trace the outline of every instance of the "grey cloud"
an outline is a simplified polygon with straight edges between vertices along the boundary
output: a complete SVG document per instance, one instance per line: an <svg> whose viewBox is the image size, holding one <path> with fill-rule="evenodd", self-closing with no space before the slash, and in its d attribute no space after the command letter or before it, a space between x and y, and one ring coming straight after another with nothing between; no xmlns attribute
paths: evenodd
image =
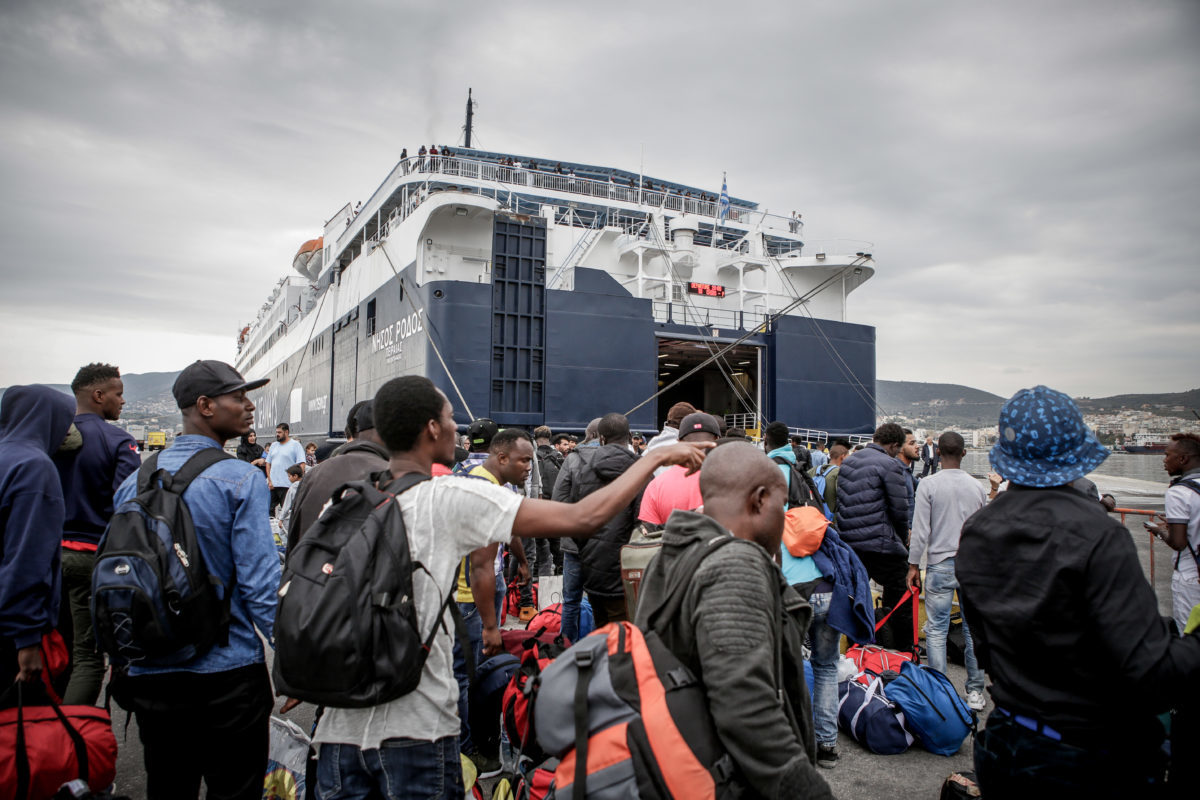
<svg viewBox="0 0 1200 800"><path fill-rule="evenodd" d="M0 13L0 164L6 258L0 313L20 316L71 311L81 324L112 325L111 308L135 307L138 325L212 335L247 319L289 265L294 248L344 202L367 198L405 146L458 141L466 85L475 88L478 144L552 160L581 160L637 169L643 149L648 173L717 189L726 170L731 192L778 212L802 211L811 237L872 239L879 273L850 299L851 319L878 326L879 376L961 381L1006 395L1017 377L1052 377L1081 394L1191 388L1190 360L1161 346L1164 330L1186 342L1198 335L1195 209L1200 198L1200 106L1190 100L1200 76L1198 9L1191 3L1084 2L954 6L939 2L752 6L702 2L653 8L474 3L445 8L420 4L281 2L253 3L115 2L84 6L51 2L8 4ZM926 305L935 307L954 337L937 336ZM31 378L0 371L0 384Z"/></svg>

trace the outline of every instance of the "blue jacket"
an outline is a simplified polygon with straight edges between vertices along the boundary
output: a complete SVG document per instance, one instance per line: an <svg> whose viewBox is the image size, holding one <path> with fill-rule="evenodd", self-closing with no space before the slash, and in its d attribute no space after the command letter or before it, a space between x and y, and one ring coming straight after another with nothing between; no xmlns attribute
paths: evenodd
<svg viewBox="0 0 1200 800"><path fill-rule="evenodd" d="M811 557L825 579L834 585L826 624L849 637L851 641L858 643L874 643L875 618L868 573L860 560L851 548L840 537L834 527L830 526L826 530L821 547Z"/></svg>
<svg viewBox="0 0 1200 800"><path fill-rule="evenodd" d="M74 423L83 437L83 445L79 450L55 454L53 459L62 483L66 514L62 537L64 541L82 543L85 549L94 550L114 511L113 496L123 481L140 467L141 459L134 438L128 433L109 423L96 413L84 413L75 415Z"/></svg>
<svg viewBox="0 0 1200 800"><path fill-rule="evenodd" d="M61 582L61 535L64 516L64 503L59 477L50 456L61 445L70 428L74 411L74 401L63 393L42 385L8 387L0 404L0 637L19 649L39 643L44 632L57 625Z"/></svg>
<svg viewBox="0 0 1200 800"><path fill-rule="evenodd" d="M272 635L281 571L279 557L274 544L269 515L269 493L263 473L251 464L235 459L227 459L212 465L190 483L182 496L192 517L198 541L209 571L229 587L236 561L236 581L232 603L228 646L216 646L187 664L158 668L131 666L131 675L180 671L203 673L223 672L264 661L264 651L255 627L269 639ZM159 455L158 466L174 474L192 454L203 448L220 446L216 441L201 435L176 436L174 444ZM137 473L133 473L119 488L114 499L116 508L136 495Z"/></svg>
<svg viewBox="0 0 1200 800"><path fill-rule="evenodd" d="M838 506L835 517L835 525L844 541L859 552L907 555L907 540L909 505L903 465L895 458L887 454L879 444L871 443L865 448L847 457L841 465L837 485Z"/></svg>

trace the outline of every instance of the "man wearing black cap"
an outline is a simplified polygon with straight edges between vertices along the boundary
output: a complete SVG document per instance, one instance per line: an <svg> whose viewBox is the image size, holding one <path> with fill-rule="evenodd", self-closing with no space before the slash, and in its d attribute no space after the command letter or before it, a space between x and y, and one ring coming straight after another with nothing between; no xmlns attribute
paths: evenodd
<svg viewBox="0 0 1200 800"><path fill-rule="evenodd" d="M1008 490L964 522L956 563L959 595L980 664L992 680L990 691L996 706L974 743L975 768L984 797L1042 797L1067 793L1082 797L1158 797L1166 760L1160 747L1164 732L1157 716L1194 692L1200 675L1200 636L1173 636L1159 612L1155 593L1146 580L1128 529L1070 484L1097 467L1109 454L1087 427L1075 403L1066 395L1039 385L1016 393L1000 411L998 440L990 454L992 468L1010 484Z"/></svg>
<svg viewBox="0 0 1200 800"><path fill-rule="evenodd" d="M203 778L210 798L260 798L268 752L268 728L272 696L260 635L272 637L280 567L269 524L268 491L259 469L246 462L228 457L213 463L189 484L183 494L208 571L222 583L217 594L233 593L227 645L217 645L185 662L165 667L132 664L118 691L121 704L135 713L143 746L148 798L196 798ZM217 361L197 361L180 372L172 390L183 417L183 434L158 455L158 467L174 475L193 455L208 448L223 448L226 441L251 431L255 407L246 393L267 383L267 379L247 382L230 365ZM136 495L138 473L133 474L116 491L114 508Z"/></svg>
<svg viewBox="0 0 1200 800"><path fill-rule="evenodd" d="M646 488L640 507L638 520L661 529L674 509L694 510L703 504L700 492L698 473L688 474L686 470L667 469L659 472ZM716 442L721 433L718 419L701 411L687 414L678 424L677 441L698 442Z"/></svg>
<svg viewBox="0 0 1200 800"><path fill-rule="evenodd" d="M292 508L292 514L287 533L287 549L289 553L303 534L315 521L335 490L345 482L368 479L372 475L387 469L387 452L375 429L373 401L363 401L354 407L354 438L339 448L331 458L308 471L300 483Z"/></svg>

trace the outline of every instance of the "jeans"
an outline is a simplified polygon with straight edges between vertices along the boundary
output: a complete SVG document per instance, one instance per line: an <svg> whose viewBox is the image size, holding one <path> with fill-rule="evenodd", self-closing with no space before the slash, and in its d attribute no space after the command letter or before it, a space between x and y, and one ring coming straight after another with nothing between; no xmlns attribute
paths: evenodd
<svg viewBox="0 0 1200 800"><path fill-rule="evenodd" d="M580 606L583 596L583 584L582 565L577 553L563 549L563 591L562 614L562 635L569 641L573 643L577 640L579 631Z"/></svg>
<svg viewBox="0 0 1200 800"><path fill-rule="evenodd" d="M955 573L955 558L949 558L935 564L929 564L926 569L924 590L927 621L925 626L926 642L929 667L946 674L947 664L947 652L946 648L953 598L958 585ZM983 692L985 685L985 677L977 662L969 629L964 618L962 627L965 641L965 662L967 673L966 690Z"/></svg>
<svg viewBox="0 0 1200 800"><path fill-rule="evenodd" d="M838 729L838 710L837 665L840 654L841 633L826 625L832 596L831 591L812 594L810 602L814 612L808 635L814 679L814 686L812 702L817 743L831 747L836 745Z"/></svg>
<svg viewBox="0 0 1200 800"><path fill-rule="evenodd" d="M983 797L1069 797L1146 798L1160 796L1165 757L1159 747L1162 737L1125 735L1111 737L1106 746L1075 746L1055 740L1021 726L994 710L988 717L986 727L977 734L974 746L974 766Z"/></svg>
<svg viewBox="0 0 1200 800"><path fill-rule="evenodd" d="M99 695L104 675L104 656L97 651L90 610L91 582L96 556L94 552L63 549L62 554L62 584L63 596L62 609L70 615L71 642L71 675L62 701L68 705L94 705Z"/></svg>
<svg viewBox="0 0 1200 800"><path fill-rule="evenodd" d="M473 754L477 748L471 737L471 731L469 721L469 680L465 655L458 637L454 636L453 665L454 674L459 687L458 712L461 727L459 740L461 753ZM459 602L458 607L466 628L473 654L476 670L482 660L482 621L476 604L467 602Z"/></svg>
<svg viewBox="0 0 1200 800"><path fill-rule="evenodd" d="M320 800L433 800L463 797L462 771L456 737L449 736L433 741L402 739L388 739L377 749L363 750L354 745L325 743L320 745L317 773L316 797Z"/></svg>

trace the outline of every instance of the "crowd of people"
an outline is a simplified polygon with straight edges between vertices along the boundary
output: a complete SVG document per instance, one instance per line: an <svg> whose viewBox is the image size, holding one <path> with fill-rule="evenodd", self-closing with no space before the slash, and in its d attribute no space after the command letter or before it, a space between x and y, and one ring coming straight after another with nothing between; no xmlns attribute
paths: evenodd
<svg viewBox="0 0 1200 800"><path fill-rule="evenodd" d="M991 497L962 466L966 443L952 430L918 444L911 430L885 422L864 447L839 440L805 448L779 420L751 437L686 402L670 407L662 430L645 439L617 412L593 419L581 438L542 426L529 431L478 418L461 435L449 399L425 377L395 377L349 411L344 442L300 443L282 422L269 449L255 443L253 382L220 361L198 361L182 370L172 390L184 423L172 446L143 463L133 438L113 425L124 401L119 370L103 363L81 368L68 396L42 385L10 387L0 407L0 684L43 681L41 641L57 629L72 652L70 672L56 677L67 703L96 704L107 672L93 623L93 575L110 520L159 481L178 482L207 571L227 613L214 643L171 657L113 661L109 686L117 702L137 717L150 798L198 797L202 781L210 798L260 798L274 697L263 642L273 643L277 607L294 577L286 557L319 531L349 481L368 481L382 490L407 476L412 487L396 495L412 564L412 599L419 634L428 637L416 689L368 704L325 704L313 729L316 798L463 796L461 753L484 775L498 772L497 753L483 753L468 724L472 666L502 651L501 623L508 585L519 586L522 620L538 612L530 587L537 576L562 575L562 637L576 641L585 600L597 627L628 622L657 637L703 686L708 713L733 766L726 779L745 797L832 797L823 773L839 764L837 667L843 638L912 652L916 594L924 594L928 664L944 673L953 598L962 602L968 707L990 713L973 741L976 772L984 797L1043 796L1075 787L1090 796L1148 797L1195 787L1200 637L1200 436L1176 434L1163 461L1171 480L1163 522L1147 526L1175 551L1172 618L1162 618L1129 535L1085 478L1107 455L1068 396L1041 386L1014 394L1000 414ZM621 570L621 547L647 536L662 541L631 606ZM790 537L815 532L831 544L799 555ZM877 633L871 581L892 615ZM814 673L811 695L802 677L806 660ZM465 635L448 622L451 601ZM1172 711L1169 736L1158 716ZM223 453L238 438L236 458Z"/></svg>

